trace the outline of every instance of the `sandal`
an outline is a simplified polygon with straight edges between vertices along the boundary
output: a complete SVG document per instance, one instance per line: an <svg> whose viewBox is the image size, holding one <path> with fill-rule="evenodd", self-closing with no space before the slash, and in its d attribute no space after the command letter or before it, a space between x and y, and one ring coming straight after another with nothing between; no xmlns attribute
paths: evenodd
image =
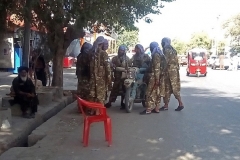
<svg viewBox="0 0 240 160"><path fill-rule="evenodd" d="M145 115L153 113L151 112L153 111L145 110L141 112L140 111L140 115Z"/></svg>
<svg viewBox="0 0 240 160"><path fill-rule="evenodd" d="M167 111L169 109L166 107L162 107L161 106L160 111Z"/></svg>
<svg viewBox="0 0 240 160"><path fill-rule="evenodd" d="M153 113L160 113L159 109L157 112L156 109L154 109L150 112Z"/></svg>
<svg viewBox="0 0 240 160"><path fill-rule="evenodd" d="M179 107L174 110L176 111L180 111L185 108L183 107L185 106L177 106Z"/></svg>

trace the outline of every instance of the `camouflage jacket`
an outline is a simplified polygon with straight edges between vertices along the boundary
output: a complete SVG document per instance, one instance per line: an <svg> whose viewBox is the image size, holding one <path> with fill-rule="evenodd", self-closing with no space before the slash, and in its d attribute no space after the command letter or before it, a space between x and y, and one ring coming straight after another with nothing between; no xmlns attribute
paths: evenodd
<svg viewBox="0 0 240 160"><path fill-rule="evenodd" d="M135 54L130 60L130 62L131 66L141 68L148 68L151 61L151 59L148 54L144 54L140 55L139 56Z"/></svg>
<svg viewBox="0 0 240 160"><path fill-rule="evenodd" d="M126 56L126 61L124 57L123 57L116 56L112 58L112 64L113 66L112 71L113 69L115 79L120 79L122 74L122 72L118 72L114 69L117 67L125 67L130 66L130 60L128 56Z"/></svg>
<svg viewBox="0 0 240 160"><path fill-rule="evenodd" d="M151 71L151 75L153 75L155 79L155 81L161 80L160 79L161 71L160 67L161 63L161 58L159 54L157 53L156 53L152 55L152 59L151 61L150 68L149 68Z"/></svg>
<svg viewBox="0 0 240 160"><path fill-rule="evenodd" d="M91 78L94 78L95 76L95 80L100 79L104 80L106 82L110 79L111 75L111 70L109 61L108 56L108 55L105 51L101 50L99 50L95 53L89 53L90 69Z"/></svg>
<svg viewBox="0 0 240 160"><path fill-rule="evenodd" d="M179 70L179 65L178 61L177 52L172 46L169 45L163 48L163 54L165 55L168 67L168 69L175 69Z"/></svg>

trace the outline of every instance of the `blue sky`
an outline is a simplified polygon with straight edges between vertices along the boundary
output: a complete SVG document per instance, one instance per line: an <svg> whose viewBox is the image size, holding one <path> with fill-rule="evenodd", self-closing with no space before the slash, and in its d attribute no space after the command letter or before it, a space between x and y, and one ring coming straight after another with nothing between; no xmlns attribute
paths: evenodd
<svg viewBox="0 0 240 160"><path fill-rule="evenodd" d="M163 37L177 38L185 41L189 40L192 33L197 32L203 31L208 32L210 36L218 35L218 39L223 39L223 32L221 28L221 24L227 19L236 14L240 13L240 0L176 0L175 2L169 3L164 3L165 7L161 10L162 14L160 15L149 15L153 19L153 23L149 24L145 23L146 22L141 21L136 25L140 30L139 36L140 40L140 43L144 45L145 47L149 45L150 42L155 41L160 42ZM217 20L217 15L220 15L219 20Z"/></svg>

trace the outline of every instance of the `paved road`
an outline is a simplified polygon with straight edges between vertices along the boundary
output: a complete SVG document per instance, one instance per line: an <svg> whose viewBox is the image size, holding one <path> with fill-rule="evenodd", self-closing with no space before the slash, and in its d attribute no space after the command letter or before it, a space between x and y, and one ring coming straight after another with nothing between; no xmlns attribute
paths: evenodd
<svg viewBox="0 0 240 160"><path fill-rule="evenodd" d="M51 133L38 143L34 147L22 150L18 155L18 160L34 159L55 160L117 160L240 160L240 87L239 83L240 75L240 71L235 72L229 71L209 70L207 77L189 77L185 76L185 68L181 68L182 92L182 98L186 108L181 112L175 112L174 110L177 106L177 101L172 97L169 110L156 114L140 116L139 113L143 108L139 105L135 105L133 112L129 114L119 110L119 102L115 103L114 107L108 110L113 122L113 146L108 148L104 142L103 125L95 124L91 127L90 143L88 148L82 147L81 140L81 133L82 127L81 123L81 118L76 112L75 104L73 104L65 114L59 115L61 119L56 126L49 127L49 133Z"/></svg>

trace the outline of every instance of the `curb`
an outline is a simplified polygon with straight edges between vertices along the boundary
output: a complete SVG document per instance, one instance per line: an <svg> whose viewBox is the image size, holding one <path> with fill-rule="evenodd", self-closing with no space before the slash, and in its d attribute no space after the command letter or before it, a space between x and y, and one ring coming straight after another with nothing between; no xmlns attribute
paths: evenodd
<svg viewBox="0 0 240 160"><path fill-rule="evenodd" d="M22 124L20 128L22 129L18 129L11 131L5 133L8 133L10 132L12 134L5 136L1 137L0 146L0 155L9 149L13 147L19 147L24 145L28 141L28 137L32 132L34 130L49 119L54 116L60 111L68 105L73 102L74 102L74 100L72 96L70 96L62 98L60 102L51 104L51 109L49 106L48 111L46 108L43 113L36 116L36 118L31 120L25 121L27 123Z"/></svg>

